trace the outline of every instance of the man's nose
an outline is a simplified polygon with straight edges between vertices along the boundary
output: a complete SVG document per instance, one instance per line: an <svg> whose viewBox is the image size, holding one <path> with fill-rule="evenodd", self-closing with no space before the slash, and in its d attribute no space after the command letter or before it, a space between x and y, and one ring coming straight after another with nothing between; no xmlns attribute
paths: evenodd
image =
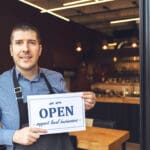
<svg viewBox="0 0 150 150"><path fill-rule="evenodd" d="M28 43L24 42L26 43L24 43L22 48L23 52L27 52L29 49Z"/></svg>

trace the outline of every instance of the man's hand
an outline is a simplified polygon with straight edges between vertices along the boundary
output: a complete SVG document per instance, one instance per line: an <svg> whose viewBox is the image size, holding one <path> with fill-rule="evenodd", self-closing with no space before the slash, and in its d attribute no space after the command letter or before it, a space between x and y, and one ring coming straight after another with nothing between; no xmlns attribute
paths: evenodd
<svg viewBox="0 0 150 150"><path fill-rule="evenodd" d="M85 103L85 109L88 110L94 107L96 102L96 97L94 92L83 92L82 98L84 99Z"/></svg>
<svg viewBox="0 0 150 150"><path fill-rule="evenodd" d="M48 130L39 128L31 127L27 127L17 130L16 131L13 136L13 142L16 143L23 145L30 145L37 141L40 137L40 134L43 133L47 133L47 131Z"/></svg>

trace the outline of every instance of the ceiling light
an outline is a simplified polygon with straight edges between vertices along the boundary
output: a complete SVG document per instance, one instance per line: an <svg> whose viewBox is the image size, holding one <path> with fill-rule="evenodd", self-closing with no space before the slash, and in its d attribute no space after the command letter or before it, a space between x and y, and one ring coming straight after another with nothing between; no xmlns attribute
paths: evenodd
<svg viewBox="0 0 150 150"><path fill-rule="evenodd" d="M81 52L82 50L82 48L81 47L77 47L76 50L77 52Z"/></svg>
<svg viewBox="0 0 150 150"><path fill-rule="evenodd" d="M45 11L47 12L48 11L54 11L63 10L67 9L80 7L92 5L103 3L113 1L115 0L100 0L102 1L97 1L91 2L80 4L68 6L60 7L49 9ZM45 12L44 10L40 12Z"/></svg>
<svg viewBox="0 0 150 150"><path fill-rule="evenodd" d="M35 8L39 9L43 11L47 10L39 6L25 0L18 0L21 2L31 6Z"/></svg>
<svg viewBox="0 0 150 150"><path fill-rule="evenodd" d="M138 45L139 41L138 43L138 38L135 36L134 35L131 39L131 44L132 42L131 46L132 48L136 48L140 45Z"/></svg>
<svg viewBox="0 0 150 150"><path fill-rule="evenodd" d="M131 48L137 48L138 46L138 44L134 42L134 44L133 42L131 46L133 47Z"/></svg>
<svg viewBox="0 0 150 150"><path fill-rule="evenodd" d="M103 50L107 50L108 48L108 44L107 40L103 40L102 43L102 48Z"/></svg>
<svg viewBox="0 0 150 150"><path fill-rule="evenodd" d="M108 48L108 46L107 45L103 45L102 48L103 50L107 50Z"/></svg>
<svg viewBox="0 0 150 150"><path fill-rule="evenodd" d="M117 44L117 42L111 42L113 43L108 43L108 46L116 46Z"/></svg>
<svg viewBox="0 0 150 150"><path fill-rule="evenodd" d="M117 45L117 49L121 49L124 45L128 43L128 41L124 40L126 41L122 41Z"/></svg>
<svg viewBox="0 0 150 150"><path fill-rule="evenodd" d="M76 50L77 52L81 52L82 50L81 42L77 42L76 45Z"/></svg>
<svg viewBox="0 0 150 150"><path fill-rule="evenodd" d="M113 42L106 44L108 45L108 49L111 50L115 50L116 46L117 46L117 42Z"/></svg>
<svg viewBox="0 0 150 150"><path fill-rule="evenodd" d="M71 20L67 18L57 14L50 11L47 11L47 13L48 13L59 18L69 22Z"/></svg>
<svg viewBox="0 0 150 150"><path fill-rule="evenodd" d="M133 56L133 61L139 61L139 57L137 56Z"/></svg>
<svg viewBox="0 0 150 150"><path fill-rule="evenodd" d="M113 57L113 62L117 62L117 57Z"/></svg>
<svg viewBox="0 0 150 150"><path fill-rule="evenodd" d="M48 13L52 15L57 17L66 21L71 21L67 18L62 16L50 11L48 11L45 9L39 6L25 0L18 0L21 2L31 6L35 8L40 9L40 10Z"/></svg>
<svg viewBox="0 0 150 150"><path fill-rule="evenodd" d="M62 5L65 6L72 5L82 3L87 2L92 0L79 0L77 1L76 1L65 3Z"/></svg>
<svg viewBox="0 0 150 150"><path fill-rule="evenodd" d="M113 21L110 22L110 24L114 24L127 22L135 21L139 21L141 19L139 18L131 18L129 19L125 19Z"/></svg>

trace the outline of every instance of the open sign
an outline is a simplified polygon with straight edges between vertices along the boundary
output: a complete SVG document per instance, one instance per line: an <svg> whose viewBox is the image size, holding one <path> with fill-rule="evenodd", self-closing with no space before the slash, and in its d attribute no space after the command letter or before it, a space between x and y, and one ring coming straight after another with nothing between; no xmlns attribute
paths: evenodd
<svg viewBox="0 0 150 150"><path fill-rule="evenodd" d="M85 112L84 101L82 98L82 92L76 92L72 93L55 94L45 95L37 95L27 96L28 110L29 122L29 126L34 126L43 128L47 129L49 134L55 133L59 133L75 131L85 130Z"/></svg>

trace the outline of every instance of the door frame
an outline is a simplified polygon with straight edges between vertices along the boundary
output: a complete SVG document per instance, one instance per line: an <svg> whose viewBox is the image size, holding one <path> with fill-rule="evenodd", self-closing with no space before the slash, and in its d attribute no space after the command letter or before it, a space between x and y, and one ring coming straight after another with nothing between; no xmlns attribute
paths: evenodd
<svg viewBox="0 0 150 150"><path fill-rule="evenodd" d="M148 0L139 0L140 12L140 24L139 28L140 34L139 36L140 40L140 60L141 58L140 64L141 68L140 79L140 85L141 91L140 97L141 101L140 108L140 138L141 150L150 150L150 141L149 143L150 135L150 1Z"/></svg>

